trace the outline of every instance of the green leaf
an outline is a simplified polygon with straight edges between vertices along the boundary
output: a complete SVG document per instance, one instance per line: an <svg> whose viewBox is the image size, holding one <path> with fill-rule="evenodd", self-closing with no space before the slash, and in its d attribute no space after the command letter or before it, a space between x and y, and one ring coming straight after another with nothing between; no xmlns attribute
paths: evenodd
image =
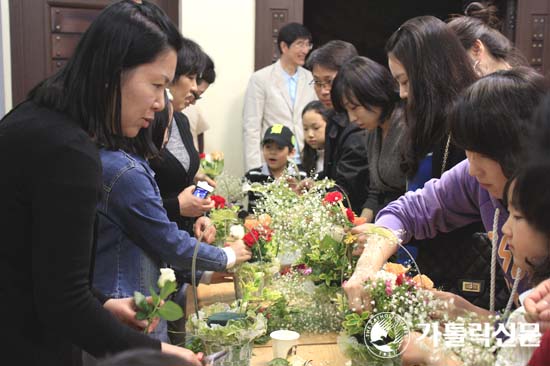
<svg viewBox="0 0 550 366"><path fill-rule="evenodd" d="M152 296L153 304L158 304L160 301L160 299L152 285L149 287L151 298Z"/></svg>
<svg viewBox="0 0 550 366"><path fill-rule="evenodd" d="M320 244L320 247L321 251L326 251L331 249L334 247L339 245L339 243L330 236L329 235L325 235Z"/></svg>
<svg viewBox="0 0 550 366"><path fill-rule="evenodd" d="M134 294L134 301L138 309L145 310L147 309L147 304L145 296L141 293L137 291L135 291Z"/></svg>
<svg viewBox="0 0 550 366"><path fill-rule="evenodd" d="M166 301L164 304L158 311L159 316L166 320L170 321L174 321L179 319L183 317L183 312L180 306L175 303L172 301Z"/></svg>
<svg viewBox="0 0 550 366"><path fill-rule="evenodd" d="M160 293L160 295L159 295L162 300L164 300L172 293L176 291L176 289L177 285L175 281L166 281L163 288L161 288Z"/></svg>
<svg viewBox="0 0 550 366"><path fill-rule="evenodd" d="M146 312L142 311L138 311L136 314L136 319L139 320L146 320L148 318L148 314Z"/></svg>

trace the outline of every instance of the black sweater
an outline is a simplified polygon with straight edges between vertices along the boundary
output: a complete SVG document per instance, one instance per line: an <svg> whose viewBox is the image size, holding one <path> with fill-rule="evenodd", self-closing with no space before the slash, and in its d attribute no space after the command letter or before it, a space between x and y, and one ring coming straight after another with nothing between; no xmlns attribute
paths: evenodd
<svg viewBox="0 0 550 366"><path fill-rule="evenodd" d="M193 232L192 228L196 218L183 217L180 214L178 195L186 188L194 183L194 178L198 170L200 162L199 155L194 146L189 122L186 116L180 112L174 112L174 118L179 132L190 159L190 165L188 171L173 154L167 149L162 149L160 157L151 161L150 164L155 173L155 179L159 187L163 202L164 207L170 220L177 223L180 230L185 230L192 234Z"/></svg>
<svg viewBox="0 0 550 366"><path fill-rule="evenodd" d="M3 315L0 353L5 360L11 359L22 365L72 365L71 353L75 344L95 356L140 347L160 349L160 343L125 326L110 314L89 288L94 255L94 219L101 185L101 165L96 146L84 131L65 115L25 102L9 113L0 123L0 236L0 311Z"/></svg>
<svg viewBox="0 0 550 366"><path fill-rule="evenodd" d="M349 122L346 113L334 113L329 119L326 129L325 138L324 175L325 176L335 181L338 186L348 195L353 210L357 215L361 214L362 208L367 199L369 182L369 170L366 143L366 131Z"/></svg>

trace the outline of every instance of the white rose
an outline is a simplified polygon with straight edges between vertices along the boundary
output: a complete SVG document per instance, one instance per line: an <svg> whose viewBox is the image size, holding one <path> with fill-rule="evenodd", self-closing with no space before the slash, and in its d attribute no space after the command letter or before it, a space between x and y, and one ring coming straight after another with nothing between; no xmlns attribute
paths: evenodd
<svg viewBox="0 0 550 366"><path fill-rule="evenodd" d="M160 270L161 274L159 277L158 282L158 287L162 289L167 281L171 281L175 282L176 281L176 277L174 271L170 268L161 268Z"/></svg>
<svg viewBox="0 0 550 366"><path fill-rule="evenodd" d="M208 163L212 163L213 161L212 157L210 153L206 153L208 154L205 154L205 159Z"/></svg>
<svg viewBox="0 0 550 366"><path fill-rule="evenodd" d="M243 226L241 225L232 225L230 228L230 236L235 239L239 240L243 238L245 235L245 230Z"/></svg>

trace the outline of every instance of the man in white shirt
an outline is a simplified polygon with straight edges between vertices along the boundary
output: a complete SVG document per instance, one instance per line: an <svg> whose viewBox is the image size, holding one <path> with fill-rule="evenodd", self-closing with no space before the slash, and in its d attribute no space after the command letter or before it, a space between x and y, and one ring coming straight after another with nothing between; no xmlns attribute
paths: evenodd
<svg viewBox="0 0 550 366"><path fill-rule="evenodd" d="M310 71L303 68L307 55L312 47L310 32L303 25L296 23L289 23L281 28L278 35L277 43L281 55L278 61L273 64L255 72L250 78L245 97L243 116L243 141L245 164L245 171L262 166L261 140L267 129L274 124L282 124L290 128L296 137L296 162L300 163L300 153L303 147L304 138L301 117L303 107L310 101L317 99L312 83L313 78Z"/></svg>

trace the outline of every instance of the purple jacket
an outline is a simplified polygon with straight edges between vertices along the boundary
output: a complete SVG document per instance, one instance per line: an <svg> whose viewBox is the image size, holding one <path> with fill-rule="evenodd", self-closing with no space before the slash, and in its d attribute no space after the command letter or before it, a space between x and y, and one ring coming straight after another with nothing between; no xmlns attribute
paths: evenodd
<svg viewBox="0 0 550 366"><path fill-rule="evenodd" d="M498 234L499 242L497 259L503 270L507 284L511 288L517 268L513 263L513 256L509 249L506 240L502 240L503 236L501 230L508 216L508 212L500 201L490 196L488 192L480 186L477 180L468 174L469 168L468 160L464 160L442 175L441 179L433 179L427 182L423 189L419 189L414 192L408 192L397 200L391 203L379 212L376 219L376 224L401 232L401 238L405 244L413 237L420 240L435 237L438 232L448 232L474 222L481 220L487 232L492 231L495 211L498 207L500 212L498 222ZM527 278L522 278L518 288L518 294L530 288Z"/></svg>

